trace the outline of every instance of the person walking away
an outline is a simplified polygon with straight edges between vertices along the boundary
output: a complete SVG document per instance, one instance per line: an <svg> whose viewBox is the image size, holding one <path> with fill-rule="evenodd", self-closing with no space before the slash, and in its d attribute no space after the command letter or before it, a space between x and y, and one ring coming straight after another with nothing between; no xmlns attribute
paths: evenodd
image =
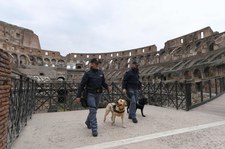
<svg viewBox="0 0 225 149"><path fill-rule="evenodd" d="M98 136L98 132L97 117L97 111L103 88L104 88L109 91L109 89L108 85L105 81L105 78L103 73L100 69L99 71L98 66L99 62L96 58L92 58L90 62L90 69L84 73L80 84L78 88L76 99L76 100L79 104L81 96L81 95L85 88L87 91L87 102L89 110L89 113L85 122L85 125L86 123L88 129L91 129L92 133L92 134L94 137Z"/></svg>
<svg viewBox="0 0 225 149"><path fill-rule="evenodd" d="M138 121L136 117L136 104L138 100L138 96L139 90L141 87L141 83L139 79L139 68L138 70L139 64L136 61L132 62L131 68L127 71L125 73L123 77L122 84L122 89L125 94L127 94L128 97L130 101L129 109L130 107L128 119L129 118L130 120L131 118L133 123L138 123Z"/></svg>

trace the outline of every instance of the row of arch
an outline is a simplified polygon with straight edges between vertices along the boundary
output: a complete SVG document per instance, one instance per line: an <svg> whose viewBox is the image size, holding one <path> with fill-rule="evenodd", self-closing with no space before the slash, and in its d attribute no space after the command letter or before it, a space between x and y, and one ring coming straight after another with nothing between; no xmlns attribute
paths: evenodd
<svg viewBox="0 0 225 149"><path fill-rule="evenodd" d="M12 62L15 64L19 66L20 65L27 65L44 66L49 66L54 67L58 65L64 65L67 63L63 60L57 60L53 58L52 59L40 57L34 56L28 56L24 54L19 55L15 53L11 53L12 57L13 57Z"/></svg>
<svg viewBox="0 0 225 149"><path fill-rule="evenodd" d="M12 57L13 57L12 60L13 63L19 66L22 65L33 65L38 66L55 67L59 66L62 67L62 66L67 68L68 69L86 69L90 66L88 65L90 60L91 59L82 60L78 60L74 63L68 63L64 60L58 60L54 58L50 59L51 58L46 58L35 56L29 56L25 54L21 54L21 55L15 53L11 53ZM129 67L129 64L133 61L135 60L139 62L141 66L142 65L151 64L155 63L155 62L157 58L153 55L142 55L140 56L131 57L121 58L114 58L101 60L102 62L102 68L105 69L121 69Z"/></svg>
<svg viewBox="0 0 225 149"><path fill-rule="evenodd" d="M136 60L141 65L145 65L156 64L184 58L190 56L191 53L192 57L194 53L197 54L198 49L205 50L201 47L205 47L209 51L213 51L214 49L214 42L210 40L210 44L206 47L205 46L205 39L195 41L193 44L183 45L182 47L178 47L170 49L162 49L161 51L149 53L143 53L139 55L123 57L111 57L104 59L102 59L102 68L107 70L108 69L123 69L129 67L130 60L131 61ZM68 69L86 69L88 68L88 64L90 59L79 59L74 57L74 58L73 62L69 62L67 61L67 57L60 59L46 57L36 56L24 54L24 53L20 55L16 53L12 53L13 57L13 60L14 64L21 65L34 65L38 66L55 67L64 67ZM218 39L218 35L214 37L216 38L217 37ZM195 52L193 53L190 52Z"/></svg>
<svg viewBox="0 0 225 149"><path fill-rule="evenodd" d="M215 67L210 67L208 66L200 68L196 68L192 70L186 70L178 72L171 72L162 74L160 73L156 73L153 75L145 74L141 74L141 77L142 81L151 82L151 81L155 82L163 80L164 81L171 81L178 80L176 81L189 80L193 80L197 81L199 80L206 79L219 76L223 76L225 73L225 64Z"/></svg>

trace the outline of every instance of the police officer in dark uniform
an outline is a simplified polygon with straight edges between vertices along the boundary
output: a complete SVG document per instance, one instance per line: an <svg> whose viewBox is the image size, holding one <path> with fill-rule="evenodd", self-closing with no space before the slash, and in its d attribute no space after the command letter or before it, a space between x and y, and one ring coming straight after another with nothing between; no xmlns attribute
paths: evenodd
<svg viewBox="0 0 225 149"><path fill-rule="evenodd" d="M109 88L106 82L105 83L105 78L103 72L100 70L98 68L99 61L95 58L92 58L90 62L90 70L86 71L81 81L80 85L78 89L76 100L78 102L80 102L81 95L85 88L87 91L87 102L89 110L89 113L85 122L85 123L87 126L87 128L92 130L92 134L95 138L98 134L98 130L97 132L98 127L97 122L97 118L96 116L98 107L102 92L103 88L103 87L107 90L109 91Z"/></svg>
<svg viewBox="0 0 225 149"><path fill-rule="evenodd" d="M138 96L141 85L141 82L139 80L139 71L138 66L139 66L137 62L135 60L132 64L131 68L125 73L123 78L122 85L123 92L128 96L130 101L129 114L129 119L132 119L133 123L137 123L139 121L136 118L136 104L138 100Z"/></svg>

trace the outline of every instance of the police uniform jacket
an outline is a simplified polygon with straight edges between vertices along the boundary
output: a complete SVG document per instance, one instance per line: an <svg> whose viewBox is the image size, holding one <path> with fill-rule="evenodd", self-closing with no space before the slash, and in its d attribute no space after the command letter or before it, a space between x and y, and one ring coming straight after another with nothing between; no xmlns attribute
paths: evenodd
<svg viewBox="0 0 225 149"><path fill-rule="evenodd" d="M124 75L124 77L122 83L122 89L126 89L130 88L135 89L139 89L141 85L141 82L139 80L139 74L138 70L132 68L127 71L126 72Z"/></svg>
<svg viewBox="0 0 225 149"><path fill-rule="evenodd" d="M88 93L101 93L102 91L102 87L103 87L108 90L108 85L106 84L104 75L102 71L103 70L93 69L91 68L90 70L85 72L84 76L83 76L80 84L78 89L77 96L77 97L81 97L81 93L86 89Z"/></svg>

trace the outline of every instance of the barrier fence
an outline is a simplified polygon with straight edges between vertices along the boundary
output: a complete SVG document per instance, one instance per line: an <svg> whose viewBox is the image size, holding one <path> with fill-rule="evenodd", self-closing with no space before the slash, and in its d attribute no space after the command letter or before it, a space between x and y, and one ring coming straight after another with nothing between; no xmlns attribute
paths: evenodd
<svg viewBox="0 0 225 149"><path fill-rule="evenodd" d="M54 82L42 83L38 83L20 74L13 73L11 80L11 84L9 105L9 112L7 140L7 148L10 148L15 139L17 138L22 130L26 126L28 119L32 119L32 114L42 112L51 112L64 111L79 110L83 109L80 104L78 104L74 101L79 83L62 81ZM187 81L181 82L177 81L153 83L145 82L143 84L142 91L142 95L146 97L148 100L149 105L152 105L164 107L170 107L178 109L189 110L207 102L219 96L224 93L225 89L225 80L223 76L218 78L213 78L205 80L201 80L197 82ZM112 88L110 92L103 91L103 94L100 103L99 108L104 108L109 102L113 102L121 98L128 100L127 96L123 94L120 83L111 82L110 87Z"/></svg>

